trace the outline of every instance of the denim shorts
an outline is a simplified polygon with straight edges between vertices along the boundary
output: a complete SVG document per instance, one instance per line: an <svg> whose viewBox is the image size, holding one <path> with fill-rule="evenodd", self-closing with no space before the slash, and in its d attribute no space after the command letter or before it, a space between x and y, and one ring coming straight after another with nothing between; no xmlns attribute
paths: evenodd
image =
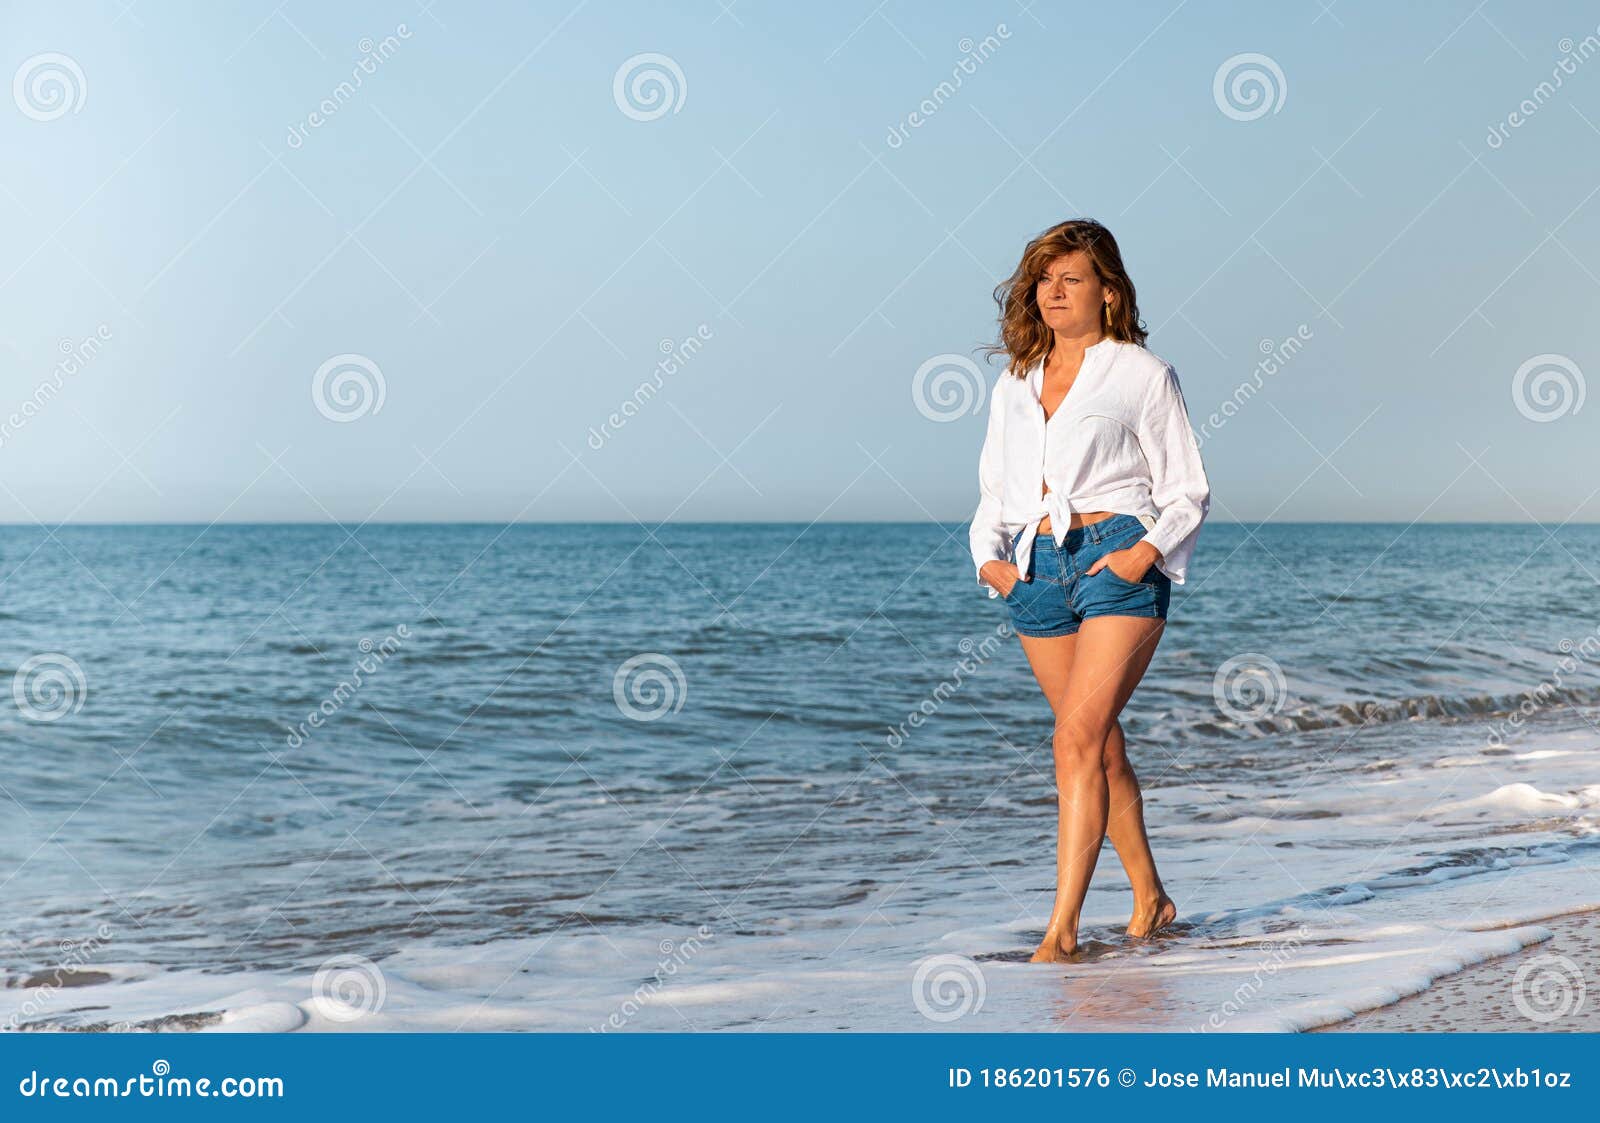
<svg viewBox="0 0 1600 1123"><path fill-rule="evenodd" d="M1068 531L1064 545L1058 545L1053 532L1034 537L1030 578L1017 581L1003 600L1010 610L1014 630L1020 635L1044 638L1075 634L1085 619L1101 616L1167 617L1172 580L1154 564L1136 581L1126 581L1106 565L1090 577L1085 570L1106 554L1132 546L1147 534L1143 523L1131 514L1118 514Z"/></svg>

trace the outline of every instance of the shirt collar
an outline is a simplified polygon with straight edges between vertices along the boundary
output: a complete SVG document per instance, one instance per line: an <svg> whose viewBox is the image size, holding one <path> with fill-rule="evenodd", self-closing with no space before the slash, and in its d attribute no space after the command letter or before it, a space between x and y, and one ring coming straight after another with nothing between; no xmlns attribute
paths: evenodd
<svg viewBox="0 0 1600 1123"><path fill-rule="evenodd" d="M1085 360L1092 355L1097 358L1104 354L1109 355L1122 342L1106 335L1101 341L1085 349ZM1028 372L1027 382L1036 399L1041 396L1044 359L1040 358Z"/></svg>

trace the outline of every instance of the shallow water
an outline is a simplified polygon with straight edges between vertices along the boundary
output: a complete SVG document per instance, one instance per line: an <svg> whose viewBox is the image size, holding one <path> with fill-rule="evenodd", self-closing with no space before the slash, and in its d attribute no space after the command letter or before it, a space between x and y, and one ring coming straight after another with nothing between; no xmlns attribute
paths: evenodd
<svg viewBox="0 0 1600 1123"><path fill-rule="evenodd" d="M1312 1025L1424 986L1430 977L1540 938L1538 925L1495 928L1600 900L1600 748L1593 526L1209 524L1151 669L1122 719L1145 792L1153 845L1184 922L1175 938L1135 946L1123 938L1128 886L1108 847L1086 906L1090 961L1046 969L1022 964L1050 908L1054 811L1047 712L999 604L974 583L962 525L514 526L0 528L0 666L22 695L0 708L7 763L0 781L0 1023L31 1028L277 1028L778 1029L1271 1028Z"/></svg>

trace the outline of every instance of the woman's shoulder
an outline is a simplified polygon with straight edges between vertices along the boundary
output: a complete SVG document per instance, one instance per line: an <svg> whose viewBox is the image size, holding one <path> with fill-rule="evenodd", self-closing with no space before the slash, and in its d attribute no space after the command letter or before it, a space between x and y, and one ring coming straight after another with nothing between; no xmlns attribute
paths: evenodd
<svg viewBox="0 0 1600 1123"><path fill-rule="evenodd" d="M1153 380L1175 375L1174 367L1167 360L1141 345L1130 341L1121 341L1118 365L1135 372L1143 374Z"/></svg>
<svg viewBox="0 0 1600 1123"><path fill-rule="evenodd" d="M1015 360L1008 360L1001 370L995 381L992 392L996 398L1026 391L1028 378L1038 363L1024 364Z"/></svg>
<svg viewBox="0 0 1600 1123"><path fill-rule="evenodd" d="M1141 345L1123 341L1118 359L1120 377L1137 396L1147 403L1158 401L1170 401L1174 394L1181 395L1182 391L1176 370L1170 362Z"/></svg>

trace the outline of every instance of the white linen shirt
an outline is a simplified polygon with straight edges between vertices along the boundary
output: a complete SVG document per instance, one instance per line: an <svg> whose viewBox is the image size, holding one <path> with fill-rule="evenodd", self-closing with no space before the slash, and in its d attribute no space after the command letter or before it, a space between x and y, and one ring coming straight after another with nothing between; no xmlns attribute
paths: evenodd
<svg viewBox="0 0 1600 1123"><path fill-rule="evenodd" d="M1041 400L1043 361L1035 363L1024 379L1003 371L990 396L987 432L979 460L980 500L969 533L972 558L979 572L988 560L1009 560L1013 543L1021 578L1027 580L1038 524L1048 514L1057 543L1064 543L1073 511L1107 511L1138 516L1160 556L1156 566L1176 584L1183 584L1202 522L1209 510L1210 489L1177 377L1171 365L1135 343L1106 339L1086 349L1079 372L1057 411L1046 420ZM999 590L987 585L991 599Z"/></svg>

